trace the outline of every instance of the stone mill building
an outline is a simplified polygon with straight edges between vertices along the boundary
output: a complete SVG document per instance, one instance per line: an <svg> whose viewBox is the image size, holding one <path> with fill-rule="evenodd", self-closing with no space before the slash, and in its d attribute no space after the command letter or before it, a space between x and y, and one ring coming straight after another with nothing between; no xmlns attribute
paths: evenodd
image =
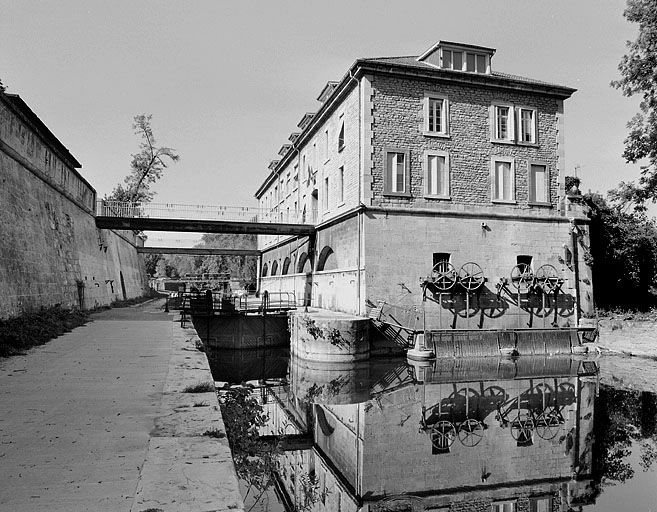
<svg viewBox="0 0 657 512"><path fill-rule="evenodd" d="M271 219L283 220L296 211L317 228L314 236L259 236L259 249L263 252L260 274L261 290L293 292L300 304L367 317L384 306L389 316L412 328L483 330L580 327L593 310L590 268L587 264L589 226L576 190L567 190L564 157L564 103L575 89L494 70L495 49L442 40L417 56L357 59L338 82L328 82L318 97L320 105L316 113L306 113L282 147L255 195Z"/></svg>

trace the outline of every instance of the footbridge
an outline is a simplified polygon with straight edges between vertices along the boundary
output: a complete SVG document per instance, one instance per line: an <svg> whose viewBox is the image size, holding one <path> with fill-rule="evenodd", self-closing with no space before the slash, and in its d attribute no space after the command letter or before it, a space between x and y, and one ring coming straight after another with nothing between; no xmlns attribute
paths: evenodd
<svg viewBox="0 0 657 512"><path fill-rule="evenodd" d="M173 254L182 255L205 256L215 255L226 256L261 256L261 251L254 249L234 249L212 248L189 248L167 247L137 247L137 252L147 254Z"/></svg>
<svg viewBox="0 0 657 512"><path fill-rule="evenodd" d="M127 202L100 200L97 205L96 227L106 229L210 233L251 234L280 235L312 235L315 231L313 215L289 211L272 211L249 207L172 204L139 204Z"/></svg>

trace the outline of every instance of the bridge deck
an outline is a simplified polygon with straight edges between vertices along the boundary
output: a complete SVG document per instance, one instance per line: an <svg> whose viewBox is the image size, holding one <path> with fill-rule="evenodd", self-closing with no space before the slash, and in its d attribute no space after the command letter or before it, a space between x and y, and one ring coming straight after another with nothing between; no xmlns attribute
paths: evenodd
<svg viewBox="0 0 657 512"><path fill-rule="evenodd" d="M206 233L258 234L283 235L309 235L315 232L314 225L304 224L270 223L264 223L248 221L217 221L150 218L132 218L96 216L96 224L97 228L128 230L189 232Z"/></svg>
<svg viewBox="0 0 657 512"><path fill-rule="evenodd" d="M261 251L254 249L235 249L213 248L188 248L166 247L137 247L137 253L154 254L168 254L191 255L201 255L248 256L259 256Z"/></svg>
<svg viewBox="0 0 657 512"><path fill-rule="evenodd" d="M130 230L217 233L288 235L309 235L315 232L313 220L316 215L290 211L262 210L258 208L197 205L167 204L141 204L100 200L97 206L96 224L98 228Z"/></svg>

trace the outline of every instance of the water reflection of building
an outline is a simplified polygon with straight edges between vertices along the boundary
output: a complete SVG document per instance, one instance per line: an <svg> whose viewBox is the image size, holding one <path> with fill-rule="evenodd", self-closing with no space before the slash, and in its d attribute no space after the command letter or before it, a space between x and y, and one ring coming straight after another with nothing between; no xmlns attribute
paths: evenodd
<svg viewBox="0 0 657 512"><path fill-rule="evenodd" d="M567 511L586 498L585 489L591 478L593 411L596 386L594 363L585 363L569 358L522 358L516 361L487 358L439 362L433 365L413 367L401 363L373 379L367 400L355 382L365 377L360 368L345 368L343 372L333 370L332 379L316 383L314 370L291 362L290 385L269 390L270 432L286 432L292 441L297 433L312 432L312 441L303 446L288 442L288 449L281 458L280 482L291 499L307 499L307 487L300 475L314 475L317 483L312 510L345 511L431 510L506 511Z"/></svg>

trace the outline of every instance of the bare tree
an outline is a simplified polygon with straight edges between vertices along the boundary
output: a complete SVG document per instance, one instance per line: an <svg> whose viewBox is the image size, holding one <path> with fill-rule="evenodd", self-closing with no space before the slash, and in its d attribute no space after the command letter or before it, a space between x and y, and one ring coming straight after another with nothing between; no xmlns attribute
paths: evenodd
<svg viewBox="0 0 657 512"><path fill-rule="evenodd" d="M157 147L151 126L152 115L142 114L134 117L133 129L135 133L141 137L140 151L132 155L131 168L130 174L124 180L124 185L118 184L106 199L111 200L132 202L140 204L150 202L156 194L150 189L152 185L162 177L163 170L172 162L177 162L179 158L174 149L167 147Z"/></svg>

